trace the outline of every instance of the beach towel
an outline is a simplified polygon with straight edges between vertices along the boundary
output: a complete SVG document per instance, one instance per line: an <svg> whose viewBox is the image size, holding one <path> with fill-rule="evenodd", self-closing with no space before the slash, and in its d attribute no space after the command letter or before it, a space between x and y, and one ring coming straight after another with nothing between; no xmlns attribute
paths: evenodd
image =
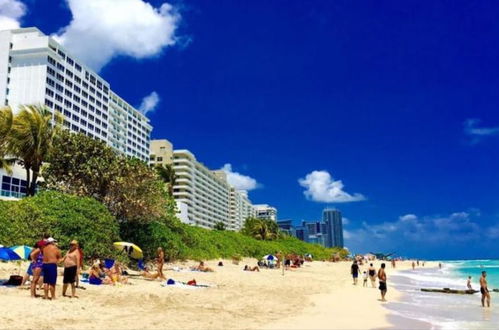
<svg viewBox="0 0 499 330"><path fill-rule="evenodd" d="M197 284L195 280L192 280L188 282L184 282L176 281L172 279L168 279L168 280L160 285L163 287L174 287L178 288L191 289L208 288L213 287L213 286L205 284ZM190 283L192 284L187 284Z"/></svg>

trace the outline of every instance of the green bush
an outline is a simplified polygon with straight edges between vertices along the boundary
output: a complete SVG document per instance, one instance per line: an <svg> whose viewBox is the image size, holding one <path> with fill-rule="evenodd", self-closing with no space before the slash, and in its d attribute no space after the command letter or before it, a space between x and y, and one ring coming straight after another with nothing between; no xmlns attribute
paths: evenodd
<svg viewBox="0 0 499 330"><path fill-rule="evenodd" d="M119 228L117 222L103 205L95 200L87 197L83 198L51 191L52 192L42 192L33 197L26 198L16 202L0 202L0 243L7 246L22 244L31 246L42 237L43 233L48 233L57 239L62 250L68 248L70 240L76 239L83 245L86 257L96 256L105 257L116 255L111 244L119 239Z"/></svg>

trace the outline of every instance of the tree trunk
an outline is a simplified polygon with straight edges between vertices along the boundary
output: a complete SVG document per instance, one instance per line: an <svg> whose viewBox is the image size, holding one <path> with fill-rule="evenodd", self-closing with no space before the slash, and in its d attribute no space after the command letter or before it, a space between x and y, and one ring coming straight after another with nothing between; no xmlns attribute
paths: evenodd
<svg viewBox="0 0 499 330"><path fill-rule="evenodd" d="M29 196L34 196L36 191L37 181L37 180L39 173L38 171L33 171L33 173L31 185L29 191Z"/></svg>
<svg viewBox="0 0 499 330"><path fill-rule="evenodd" d="M29 167L25 165L26 173L26 180L27 184L26 185L26 195L29 196L30 190L30 184L31 180L30 175L30 169Z"/></svg>

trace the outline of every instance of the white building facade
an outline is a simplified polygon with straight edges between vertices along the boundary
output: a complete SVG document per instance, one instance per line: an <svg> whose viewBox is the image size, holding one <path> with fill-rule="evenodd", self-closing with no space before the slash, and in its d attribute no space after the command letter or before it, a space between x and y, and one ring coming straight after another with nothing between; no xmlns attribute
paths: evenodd
<svg viewBox="0 0 499 330"><path fill-rule="evenodd" d="M254 205L255 215L257 218L262 219L267 219L275 221L277 221L277 209L267 204L257 204L259 205Z"/></svg>
<svg viewBox="0 0 499 330"><path fill-rule="evenodd" d="M0 106L11 106L15 114L21 105L45 105L53 111L61 113L64 117L64 126L71 131L82 133L105 142L119 152L145 161L149 161L149 146L152 127L145 116L111 90L109 83L67 52L59 43L36 28L24 28L20 29L0 31ZM7 194L7 189L2 189L3 195ZM0 177L7 174L0 172Z"/></svg>

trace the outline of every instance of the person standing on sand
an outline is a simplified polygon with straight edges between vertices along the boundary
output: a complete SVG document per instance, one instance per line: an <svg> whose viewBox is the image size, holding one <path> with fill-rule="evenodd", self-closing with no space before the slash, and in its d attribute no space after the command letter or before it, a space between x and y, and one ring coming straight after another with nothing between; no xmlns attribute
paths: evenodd
<svg viewBox="0 0 499 330"><path fill-rule="evenodd" d="M351 273L353 280L353 284L356 285L357 285L359 272L359 267L357 263L357 261L354 261L351 267Z"/></svg>
<svg viewBox="0 0 499 330"><path fill-rule="evenodd" d="M36 287L40 279L43 275L42 271L43 265L43 249L46 244L45 240L41 240L35 244L36 248L32 250L30 254L30 258L32 261L32 265L33 278L31 284L31 297L33 298L37 297L36 292Z"/></svg>
<svg viewBox="0 0 499 330"><path fill-rule="evenodd" d="M443 268L442 267L442 264L440 262L439 264L439 269Z"/></svg>
<svg viewBox="0 0 499 330"><path fill-rule="evenodd" d="M392 268L396 268L396 263L395 259L393 259L391 260Z"/></svg>
<svg viewBox="0 0 499 330"><path fill-rule="evenodd" d="M75 284L78 273L78 269L80 268L80 257L78 249L78 242L74 239L70 244L70 249L65 256L63 261L64 265L63 286L62 292L62 296L66 296L67 288L70 283L72 293L71 298L78 298L76 295L76 288Z"/></svg>
<svg viewBox="0 0 499 330"><path fill-rule="evenodd" d="M166 280L166 278L163 273L164 257L164 252L162 248L160 247L158 247L157 252L156 264L157 264L158 277L163 280Z"/></svg>
<svg viewBox="0 0 499 330"><path fill-rule="evenodd" d="M381 301L386 301L385 297L387 290L387 276L385 270L385 263L383 263L382 262L381 267L378 272L379 285L379 289L381 293Z"/></svg>
<svg viewBox="0 0 499 330"><path fill-rule="evenodd" d="M412 264L412 268L414 271L415 267L415 263L413 260Z"/></svg>
<svg viewBox="0 0 499 330"><path fill-rule="evenodd" d="M482 305L482 307L485 307L485 299L487 302L487 307L490 307L490 299L491 301L490 295L487 284L486 275L487 277L486 271L482 271L482 275L480 279L480 291L482 295L481 301Z"/></svg>
<svg viewBox="0 0 499 330"><path fill-rule="evenodd" d="M375 288L376 276L376 270L371 262L369 269L368 267L368 274L371 281L372 287Z"/></svg>
<svg viewBox="0 0 499 330"><path fill-rule="evenodd" d="M46 244L43 250L43 265L42 269L44 274L44 299L49 299L48 294L50 290L51 295L51 299L56 299L55 292L55 288L57 280L57 264L61 259L61 253L58 247L53 244L57 241L54 238L50 237L46 240Z"/></svg>

